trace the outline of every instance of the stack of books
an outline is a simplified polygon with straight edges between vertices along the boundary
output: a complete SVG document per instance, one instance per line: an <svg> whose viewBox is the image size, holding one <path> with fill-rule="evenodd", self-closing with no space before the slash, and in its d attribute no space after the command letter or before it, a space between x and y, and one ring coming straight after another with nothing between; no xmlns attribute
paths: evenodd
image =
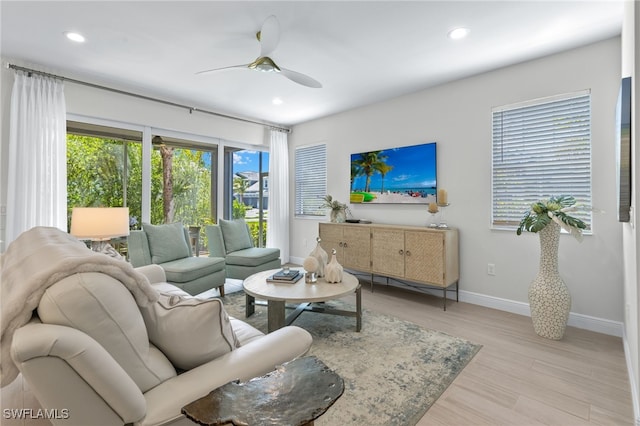
<svg viewBox="0 0 640 426"><path fill-rule="evenodd" d="M285 271L284 269L275 273L267 278L267 282L290 283L295 283L304 275L297 270L291 270Z"/></svg>

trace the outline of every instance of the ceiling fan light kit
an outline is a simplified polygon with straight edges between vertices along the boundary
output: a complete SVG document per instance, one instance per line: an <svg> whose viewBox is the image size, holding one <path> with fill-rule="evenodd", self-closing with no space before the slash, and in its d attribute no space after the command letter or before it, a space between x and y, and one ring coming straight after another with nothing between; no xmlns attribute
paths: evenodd
<svg viewBox="0 0 640 426"><path fill-rule="evenodd" d="M280 69L271 58L267 57L260 57L253 62L248 65L249 69L254 69L263 72L280 72Z"/></svg>
<svg viewBox="0 0 640 426"><path fill-rule="evenodd" d="M238 68L250 68L248 69L264 72L272 72L277 73L298 84L311 88L321 88L322 84L311 77L295 71L279 67L268 55L276 49L280 39L280 28L279 23L276 17L271 14L264 22L260 31L256 33L256 39L260 42L261 46L260 56L252 62L246 65L239 65L200 71L195 74L205 74L217 71Z"/></svg>

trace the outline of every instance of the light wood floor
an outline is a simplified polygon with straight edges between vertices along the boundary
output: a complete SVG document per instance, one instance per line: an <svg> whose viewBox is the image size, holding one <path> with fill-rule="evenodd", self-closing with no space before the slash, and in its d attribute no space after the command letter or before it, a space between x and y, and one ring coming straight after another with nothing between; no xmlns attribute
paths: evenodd
<svg viewBox="0 0 640 426"><path fill-rule="evenodd" d="M420 421L418 426L459 425L633 425L633 410L622 339L569 326L562 341L552 341L536 336L530 318L466 303L449 302L445 313L442 309L442 299L403 288L376 284L373 294L367 282L363 288L363 308L390 315L481 344L483 347Z"/></svg>

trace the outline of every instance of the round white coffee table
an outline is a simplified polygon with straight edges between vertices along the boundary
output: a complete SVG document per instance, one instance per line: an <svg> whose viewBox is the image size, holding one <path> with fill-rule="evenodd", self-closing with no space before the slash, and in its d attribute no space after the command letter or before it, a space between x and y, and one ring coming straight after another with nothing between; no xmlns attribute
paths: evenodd
<svg viewBox="0 0 640 426"><path fill-rule="evenodd" d="M275 269L257 273L246 278L243 283L244 290L246 294L246 316L248 317L255 312L256 299L267 301L268 327L268 332L274 331L286 325L290 325L301 313L306 311L356 317L356 331L360 332L362 319L361 300L361 287L357 278L347 272L343 273L342 283L328 283L322 278L318 278L316 283L306 283L304 277L293 283L278 283L268 282L266 279L281 269ZM322 302L340 298L356 292L356 311L338 310L311 304L315 302ZM287 317L286 313L286 303L299 304ZM305 273L301 269L299 273Z"/></svg>

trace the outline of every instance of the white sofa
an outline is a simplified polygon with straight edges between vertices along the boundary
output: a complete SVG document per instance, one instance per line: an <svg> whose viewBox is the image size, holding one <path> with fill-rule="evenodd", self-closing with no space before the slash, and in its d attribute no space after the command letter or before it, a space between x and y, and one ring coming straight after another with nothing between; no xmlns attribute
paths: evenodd
<svg viewBox="0 0 640 426"><path fill-rule="evenodd" d="M167 342L155 335L164 333L165 314L174 312L172 303L194 304L192 311L214 309L219 304L195 300L176 287L167 283L163 269L155 264L136 269L145 275L156 289L165 292L165 301L171 305L167 309L154 305L140 309L129 291L116 278L97 272L76 273L60 280L46 290L38 305L39 318L34 317L31 322L15 331L11 347L11 357L42 406L59 414L53 423L67 425L194 425L179 412L184 405L233 380L245 381L272 371L276 366L306 354L312 343L311 335L301 328L290 326L266 335L240 320L227 317L225 312L207 313L209 319L219 317L221 322L212 321L211 331L222 343L224 353L200 365L182 371L175 367L175 362L149 340L155 340L161 345L171 345L171 333ZM170 326L177 339L177 358L202 350L212 338L209 331L198 337L197 330L206 330L201 316L186 319L179 315ZM225 316L234 330L231 344L220 329L225 327ZM183 339L193 342L191 351ZM149 320L158 322L150 330ZM176 326L182 335L175 335Z"/></svg>

